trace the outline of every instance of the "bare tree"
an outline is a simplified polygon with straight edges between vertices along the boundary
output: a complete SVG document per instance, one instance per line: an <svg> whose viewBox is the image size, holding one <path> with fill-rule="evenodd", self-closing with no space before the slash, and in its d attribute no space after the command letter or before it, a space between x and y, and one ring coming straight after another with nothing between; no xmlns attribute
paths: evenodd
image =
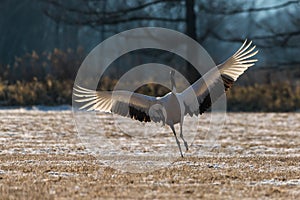
<svg viewBox="0 0 300 200"><path fill-rule="evenodd" d="M48 6L44 10L45 14L56 21L60 21L67 24L89 26L96 28L103 26L109 30L114 26L122 24L146 21L177 23L183 22L186 20L182 17L172 17L172 9L163 9L166 8L170 8L181 0L166 0L138 1L123 1L121 3L114 0L110 1L98 0L100 1L90 0L75 0L71 1L55 0L40 0ZM161 11L166 13L164 15L160 15Z"/></svg>
<svg viewBox="0 0 300 200"><path fill-rule="evenodd" d="M213 48L210 40L215 40L230 43L243 42L246 37L254 41L260 48L264 48L266 54L270 48L270 54L273 54L284 49L292 49L284 53L281 57L286 59L286 61L273 60L277 63L300 63L299 58L288 58L295 54L290 52L297 52L300 46L300 14L299 16L300 5L299 0L290 0L270 3L266 5L252 1L241 1L235 0L231 1L223 0L214 1L204 0L149 0L125 1L121 1L89 0L73 0L68 1L60 0L40 0L48 7L44 10L45 14L56 21L72 25L88 26L101 31L103 35L108 32L119 32L125 29L143 26L161 26L175 29L184 32L191 37L205 46L203 47Z"/></svg>
<svg viewBox="0 0 300 200"><path fill-rule="evenodd" d="M236 16L242 14L251 14L253 13L257 15L250 15L248 20L253 20L256 26L254 30L261 30L259 32L265 31L268 32L267 34L253 35L250 37L256 40L274 39L278 42L273 41L272 45L276 44L279 45L286 45L291 37L298 36L300 35L300 28L299 30L300 22L300 18L299 14L300 8L300 0L294 0L272 5L273 6L255 7L252 3L252 7L243 8L244 4L236 1L234 2L236 6L232 8L231 6L227 5L220 7L217 5L208 7L207 4L202 4L204 5L202 8L204 12L215 15L225 17L229 17L231 19ZM242 38L228 37L227 38L218 33L214 33L214 37L217 37L218 39L230 41L236 41L240 42L244 40ZM256 20L252 18L259 16L260 13L264 13L267 19L263 21L260 19L265 17L260 17ZM294 24L286 24L286 27L282 27L284 23L289 21ZM266 48L271 47L266 45L260 44L261 46ZM281 20L280 16L286 18ZM274 12L271 15L267 12ZM243 21L246 19L242 17ZM278 41L281 40L281 42Z"/></svg>
<svg viewBox="0 0 300 200"><path fill-rule="evenodd" d="M231 1L220 0L220 1L208 3L209 2L199 0L199 8L206 16L210 16L210 21L215 21L218 23L210 23L211 25L206 30L209 34L209 38L228 43L242 42L246 37L254 41L257 46L264 51L260 53L266 60L260 65L277 66L291 66L300 64L300 60L297 54L299 55L300 43L300 17L299 13L300 9L300 1L298 0L281 1L270 3L266 5L262 4L268 1L254 1L248 2L235 0Z"/></svg>

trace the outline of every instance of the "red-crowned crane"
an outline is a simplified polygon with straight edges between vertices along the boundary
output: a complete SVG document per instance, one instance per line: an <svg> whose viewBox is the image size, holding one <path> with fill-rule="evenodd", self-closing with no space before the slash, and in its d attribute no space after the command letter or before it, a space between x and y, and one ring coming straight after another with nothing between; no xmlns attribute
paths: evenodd
<svg viewBox="0 0 300 200"><path fill-rule="evenodd" d="M180 138L183 140L186 150L188 150L188 145L183 136L182 127L185 115L196 115L204 113L211 105L213 103L210 97L210 91L215 90L220 87L223 88L217 95L219 98L228 89L229 89L239 76L243 74L245 70L254 65L257 59L250 59L259 52L255 50L255 46L251 46L252 42L247 43L247 39L236 53L223 63L216 66L217 70L211 70L181 93L177 93L174 77L175 71L171 70L171 87L172 91L161 97L149 96L124 90L114 91L95 91L84 88L78 85L74 86L74 95L77 99L74 101L84 103L79 109L86 109L89 111L93 110L97 111L114 113L144 122L162 122L170 127L175 137L181 156L183 157L181 147L174 128L174 124L180 123Z"/></svg>

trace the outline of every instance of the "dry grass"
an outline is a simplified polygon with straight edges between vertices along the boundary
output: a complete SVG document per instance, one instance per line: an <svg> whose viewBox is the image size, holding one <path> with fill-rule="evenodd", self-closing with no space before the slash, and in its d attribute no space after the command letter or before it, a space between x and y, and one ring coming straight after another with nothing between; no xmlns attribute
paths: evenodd
<svg viewBox="0 0 300 200"><path fill-rule="evenodd" d="M193 199L197 198L214 199L263 199L267 198L280 199L300 199L300 148L299 124L293 124L300 119L300 114L229 114L224 130L227 134L222 134L219 139L221 147L210 155L203 156L194 154L178 160L168 167L151 172L141 173L123 173L103 165L87 152L77 137L70 112L50 112L22 111L0 111L0 199L82 199L103 198L146 199L160 198L164 199L187 198ZM245 120L249 118L254 119L246 124ZM258 122L264 120L263 124Z"/></svg>

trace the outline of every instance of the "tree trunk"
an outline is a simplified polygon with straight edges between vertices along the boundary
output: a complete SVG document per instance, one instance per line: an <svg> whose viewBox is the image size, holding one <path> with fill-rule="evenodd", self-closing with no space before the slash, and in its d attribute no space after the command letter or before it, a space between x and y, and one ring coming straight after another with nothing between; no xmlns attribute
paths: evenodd
<svg viewBox="0 0 300 200"><path fill-rule="evenodd" d="M197 41L196 24L196 17L194 8L194 4L195 4L194 0L185 0L186 15L185 19L186 27L186 34L193 39ZM200 76L196 69L188 62L187 61L185 72L185 76L191 84L200 78ZM188 47L187 52L187 57L188 59L190 55L191 57L193 53Z"/></svg>
<svg viewBox="0 0 300 200"><path fill-rule="evenodd" d="M197 40L196 27L196 18L194 8L194 4L195 4L194 0L185 0L186 12L186 34L190 37L195 40Z"/></svg>

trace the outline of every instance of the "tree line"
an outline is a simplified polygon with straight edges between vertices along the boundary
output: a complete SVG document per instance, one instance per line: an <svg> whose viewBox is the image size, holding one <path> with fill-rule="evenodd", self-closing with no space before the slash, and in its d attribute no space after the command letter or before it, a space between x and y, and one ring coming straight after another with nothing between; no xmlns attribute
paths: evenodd
<svg viewBox="0 0 300 200"><path fill-rule="evenodd" d="M71 103L72 84L81 63L89 50L106 38L116 33L133 28L147 26L154 26L170 28L185 33L198 42L211 54L216 63L220 63L243 42L245 38L251 39L260 50L259 61L254 69L247 72L228 95L230 108L235 111L290 111L299 110L299 86L300 46L300 17L299 13L300 7L299 0L290 0L274 2L266 1L231 1L221 0L217 1L201 0L139 0L135 1L75 0L66 1L62 0L25 0L21 3L16 0L2 0L0 4L0 25L3 36L0 41L0 105L27 105L40 104L53 105ZM116 62L112 68L121 70L111 70L114 75L105 78L105 89L111 89L119 75L127 69L122 62ZM192 66L185 62L176 60L172 62L177 70L181 67L188 80L192 82L199 78L200 74L188 73ZM138 52L137 56L145 56L155 58L159 55L168 63L174 58L170 54L162 52ZM152 94L156 92L161 93L167 92L152 85L144 88L142 92ZM127 60L125 65L134 66L137 62L136 57ZM260 96L260 103L256 103L255 95ZM277 72L281 70L285 73Z"/></svg>

